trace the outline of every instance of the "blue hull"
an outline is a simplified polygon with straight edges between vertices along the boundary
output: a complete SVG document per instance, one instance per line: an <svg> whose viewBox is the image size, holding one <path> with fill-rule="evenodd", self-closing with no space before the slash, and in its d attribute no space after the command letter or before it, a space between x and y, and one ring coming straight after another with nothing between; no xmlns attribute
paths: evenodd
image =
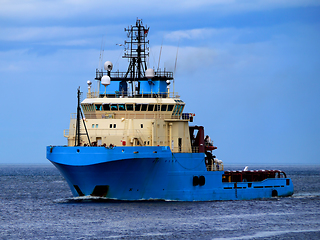
<svg viewBox="0 0 320 240"><path fill-rule="evenodd" d="M157 199L161 200L194 201L233 200L246 200L272 197L276 190L277 196L289 196L293 194L293 186L292 181L288 178L272 178L266 179L260 182L222 182L223 171L207 171L205 164L205 157L204 153L172 153L169 147L117 147L113 148L97 147L67 147L57 146L55 147L47 147L47 158L57 167L68 183L74 196L88 195L101 196L111 199L124 200L148 200ZM195 176L202 179L201 184L194 183Z"/></svg>

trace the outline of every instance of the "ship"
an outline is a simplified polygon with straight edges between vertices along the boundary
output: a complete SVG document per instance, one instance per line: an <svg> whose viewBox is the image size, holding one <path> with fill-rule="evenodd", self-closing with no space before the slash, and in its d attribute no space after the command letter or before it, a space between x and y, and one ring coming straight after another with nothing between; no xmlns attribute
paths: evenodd
<svg viewBox="0 0 320 240"><path fill-rule="evenodd" d="M111 61L106 61L101 69L96 68L95 79L98 87L94 91L91 80L87 82L89 88L85 99L78 87L78 98L77 113L71 114L70 127L63 132L69 144L61 146L49 145L46 149L47 158L60 172L68 184L74 197L92 197L113 200L138 201L145 200L186 201L247 200L291 196L294 190L292 181L282 170L257 170L225 171L223 162L216 157L213 151L217 148L206 133L203 126L192 125L196 114L184 112L185 103L174 90L174 81L173 72L158 68L148 68L147 63L149 52L148 27L144 25L141 19L137 19L135 24L124 29L127 34L128 40L124 42L124 56L128 61L128 69L122 72L113 70L113 65Z"/></svg>

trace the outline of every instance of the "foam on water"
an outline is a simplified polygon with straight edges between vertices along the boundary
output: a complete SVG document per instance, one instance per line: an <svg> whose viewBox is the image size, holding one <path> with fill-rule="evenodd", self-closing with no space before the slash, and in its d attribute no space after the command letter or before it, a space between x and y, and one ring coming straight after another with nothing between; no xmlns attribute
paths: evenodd
<svg viewBox="0 0 320 240"><path fill-rule="evenodd" d="M296 230L288 231L264 231L256 233L252 235L247 235L239 237L218 238L214 238L212 239L219 240L226 240L224 239L232 240L251 239L263 238L278 237L277 239L281 239L281 235L286 235L296 233L308 233L315 234L315 238L319 236L319 229L310 229L308 230L302 230L294 231Z"/></svg>

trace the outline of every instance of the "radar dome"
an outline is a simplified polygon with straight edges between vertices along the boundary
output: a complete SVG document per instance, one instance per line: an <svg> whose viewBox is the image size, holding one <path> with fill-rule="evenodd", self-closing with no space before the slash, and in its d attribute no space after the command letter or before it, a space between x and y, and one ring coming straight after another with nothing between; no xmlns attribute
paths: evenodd
<svg viewBox="0 0 320 240"><path fill-rule="evenodd" d="M89 87L92 83L89 79L87 82L87 83Z"/></svg>
<svg viewBox="0 0 320 240"><path fill-rule="evenodd" d="M101 84L105 86L105 87L109 85L110 85L110 81L111 81L110 77L106 75L104 75L101 80Z"/></svg>
<svg viewBox="0 0 320 240"><path fill-rule="evenodd" d="M155 76L154 71L153 69L147 69L145 72L145 77L149 79L153 78Z"/></svg>
<svg viewBox="0 0 320 240"><path fill-rule="evenodd" d="M108 71L111 71L113 67L113 65L111 61L106 61L104 64L104 69Z"/></svg>

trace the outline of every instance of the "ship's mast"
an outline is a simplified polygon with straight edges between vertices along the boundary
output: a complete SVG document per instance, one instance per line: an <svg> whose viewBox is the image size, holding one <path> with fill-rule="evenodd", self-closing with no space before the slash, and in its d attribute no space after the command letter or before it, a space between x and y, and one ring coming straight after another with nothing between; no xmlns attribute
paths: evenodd
<svg viewBox="0 0 320 240"><path fill-rule="evenodd" d="M128 75L133 79L132 84L132 91L134 95L136 91L135 87L135 79L142 79L144 76L146 68L147 70L146 58L149 54L149 49L148 45L149 43L149 39L147 42L146 38L148 34L149 28L144 26L141 19L137 19L136 24L137 25L125 28L127 35L130 40L125 42L126 47L125 52L123 58L129 58L130 62L128 69L125 76L127 79ZM137 93L139 94L140 88L138 81Z"/></svg>
<svg viewBox="0 0 320 240"><path fill-rule="evenodd" d="M102 80L105 75L109 75L109 82L105 86L106 90L103 94L100 90L98 96L103 97L159 97L168 97L169 95L167 88L173 78L173 72L162 70L158 68L156 72L152 69L147 69L147 58L149 55L149 40L147 40L149 29L149 27L144 26L141 19L137 19L136 24L124 29L127 33L128 40L124 42L125 48L123 58L127 58L129 62L129 66L125 72L115 71L111 72L112 68L107 67L113 64L109 61L105 62L104 67L107 72L97 69L96 70L96 75L95 79L99 81L99 85L103 85Z"/></svg>

